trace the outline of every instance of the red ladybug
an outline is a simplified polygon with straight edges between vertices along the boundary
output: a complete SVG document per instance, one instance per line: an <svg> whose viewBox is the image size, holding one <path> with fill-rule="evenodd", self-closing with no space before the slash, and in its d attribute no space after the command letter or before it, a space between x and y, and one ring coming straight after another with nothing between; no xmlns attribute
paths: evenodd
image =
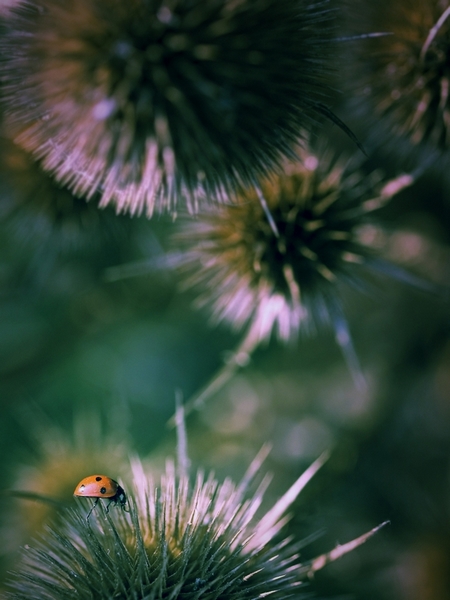
<svg viewBox="0 0 450 600"><path fill-rule="evenodd" d="M76 487L74 492L74 496L83 497L96 498L95 502L87 516L87 520L96 506L100 498L107 498L109 501L105 512L109 512L109 508L112 503L115 505L119 504L123 510L126 510L127 497L123 488L116 481L105 475L91 475L80 481Z"/></svg>

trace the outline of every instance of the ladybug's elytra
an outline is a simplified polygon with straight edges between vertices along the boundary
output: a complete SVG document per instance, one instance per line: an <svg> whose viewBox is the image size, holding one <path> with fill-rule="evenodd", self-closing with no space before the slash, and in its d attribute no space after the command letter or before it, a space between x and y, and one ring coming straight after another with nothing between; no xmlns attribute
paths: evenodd
<svg viewBox="0 0 450 600"><path fill-rule="evenodd" d="M80 481L76 487L74 492L74 496L83 497L96 498L95 502L88 514L87 517L88 518L96 506L100 498L105 498L109 500L106 510L107 513L111 504L115 505L119 504L123 510L126 510L127 497L124 490L119 483L107 476L103 475L91 475Z"/></svg>

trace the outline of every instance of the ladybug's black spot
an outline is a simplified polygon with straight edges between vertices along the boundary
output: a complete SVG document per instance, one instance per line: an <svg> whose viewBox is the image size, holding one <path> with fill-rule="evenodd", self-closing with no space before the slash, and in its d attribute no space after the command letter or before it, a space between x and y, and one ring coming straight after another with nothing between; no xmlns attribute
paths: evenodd
<svg viewBox="0 0 450 600"><path fill-rule="evenodd" d="M98 476L96 477L96 481L101 481L102 479L102 477Z"/></svg>
<svg viewBox="0 0 450 600"><path fill-rule="evenodd" d="M106 488L104 487L103 487L100 489L100 493L103 494L107 493L106 492Z"/></svg>

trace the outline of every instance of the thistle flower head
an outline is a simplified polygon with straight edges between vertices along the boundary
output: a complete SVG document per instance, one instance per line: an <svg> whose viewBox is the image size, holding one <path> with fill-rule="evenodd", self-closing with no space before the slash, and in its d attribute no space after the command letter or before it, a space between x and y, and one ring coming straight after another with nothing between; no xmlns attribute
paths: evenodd
<svg viewBox="0 0 450 600"><path fill-rule="evenodd" d="M325 2L306 0L203 0L129 0L24 0L8 19L1 46L3 56L1 68L8 120L20 144L42 158L44 167L76 192L89 197L99 190L102 204L114 203L118 211L152 214L154 207L174 210L176 199L183 194L192 210L205 196L219 200L230 192L253 183L256 178L273 170L285 155L289 155L300 131L322 115L338 121L322 103L327 96L326 71L330 34L330 15Z"/></svg>
<svg viewBox="0 0 450 600"><path fill-rule="evenodd" d="M186 248L186 253L180 260L186 287L199 286L201 290L197 304L211 306L215 320L226 320L238 329L249 323L255 330L260 341L266 339L274 328L281 339L286 341L295 336L301 327L311 328L324 322L340 322L339 283L359 284L362 266L371 251L360 242L357 233L368 207L364 202L370 195L362 176L348 170L329 156L321 157L311 151L301 150L299 162L286 165L285 174L264 181L260 187L276 227L271 226L255 192L251 191L241 196L238 205L229 205L202 215L194 222L187 223L176 237L176 242Z"/></svg>
<svg viewBox="0 0 450 600"><path fill-rule="evenodd" d="M383 31L389 34L377 39L363 42L364 49L359 57L361 65L359 78L363 101L367 103L366 111L374 117L374 127L379 127L380 116L384 121L389 134L406 138L415 146L426 142L441 150L448 149L450 142L450 98L449 94L450 66L448 58L450 51L450 5L448 0L398 0L394 2L383 1L365 5L366 17L364 21L368 30Z"/></svg>
<svg viewBox="0 0 450 600"><path fill-rule="evenodd" d="M100 504L87 521L81 509L69 511L61 527L49 530L40 542L24 551L22 564L13 577L11 598L57 599L112 598L195 599L204 598L256 599L270 595L274 598L285 598L293 593L298 598L304 597L301 586L313 566L300 565L298 552L300 544L278 536L284 524L283 514L323 461L316 462L275 506L258 521L254 518L260 506L267 480L262 483L253 495L249 495L249 484L261 465L259 456L240 485L236 485L230 480L220 483L213 477L198 473L192 487L184 474L178 478L170 464L158 485L145 474L139 462L134 465L133 484L127 491L130 513L117 509L106 512ZM320 568L327 562L324 558L316 567Z"/></svg>

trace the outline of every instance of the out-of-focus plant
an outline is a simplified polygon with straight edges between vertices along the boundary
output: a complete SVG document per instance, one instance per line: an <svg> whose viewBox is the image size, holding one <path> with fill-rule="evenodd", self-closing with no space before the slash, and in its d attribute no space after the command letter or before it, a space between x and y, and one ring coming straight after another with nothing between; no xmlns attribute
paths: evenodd
<svg viewBox="0 0 450 600"><path fill-rule="evenodd" d="M125 235L124 223L114 215L112 211L99 211L94 197L90 203L71 192L68 187L55 181L52 176L44 171L33 157L6 137L0 137L0 154L1 204L0 217L16 246L39 254L43 264L50 262L51 258L84 255L102 250L109 238L123 239Z"/></svg>
<svg viewBox="0 0 450 600"><path fill-rule="evenodd" d="M351 103L358 105L358 110L368 124L371 135L377 140L379 146L395 146L400 140L403 150L409 145L411 149L423 147L430 153L434 151L437 157L448 150L450 142L450 110L449 87L450 70L448 59L450 48L450 6L448 0L404 0L360 3L350 2L350 19L358 32L375 30L386 33L381 38L359 41L359 52L348 53L346 62L350 73Z"/></svg>
<svg viewBox="0 0 450 600"><path fill-rule="evenodd" d="M155 208L173 211L183 195L190 210L195 210L200 201L228 199L229 194L255 183L257 178L274 170L285 156L289 156L302 130L324 117L346 128L326 105L333 19L329 4L301 0L253 1L207 0L203 2L148 0L115 1L93 0L26 0L11 10L1 42L3 95L9 129L17 142L42 159L43 166L76 192L89 197L100 192L102 207L111 202L121 211L152 214Z"/></svg>
<svg viewBox="0 0 450 600"><path fill-rule="evenodd" d="M195 288L198 292L197 306L209 308L215 322L226 321L236 330L248 328L242 342L223 368L191 403L190 407L201 402L224 383L241 366L247 364L249 356L258 345L268 340L274 331L283 342L295 339L300 332L310 333L325 325L331 326L359 390L364 389L365 383L351 339L341 299L342 284L359 290L369 289L370 276L376 273L415 282L413 277L381 258L366 233L373 212L383 206L397 193L414 182L415 176L406 174L390 181L384 181L378 172L368 175L326 151L303 147L299 150L297 161L284 164L284 174L262 181L261 188L268 211L258 202L257 191L251 190L241 195L238 203L205 211L194 220L186 221L173 239L180 250L178 267L184 288Z"/></svg>

